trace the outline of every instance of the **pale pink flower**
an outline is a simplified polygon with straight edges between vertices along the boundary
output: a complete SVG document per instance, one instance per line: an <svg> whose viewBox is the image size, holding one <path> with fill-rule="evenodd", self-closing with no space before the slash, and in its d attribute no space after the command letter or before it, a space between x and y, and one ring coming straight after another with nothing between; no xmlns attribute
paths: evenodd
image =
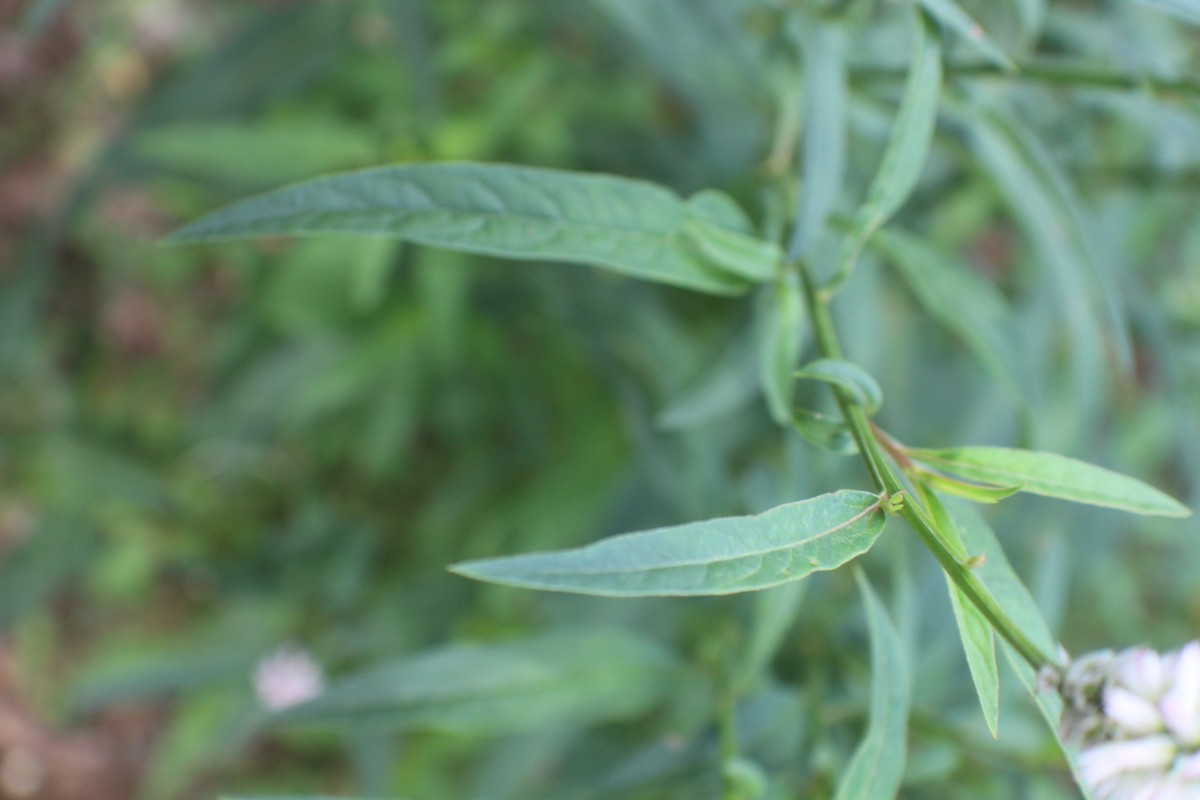
<svg viewBox="0 0 1200 800"><path fill-rule="evenodd" d="M323 688L323 674L320 666L307 650L291 647L282 647L258 662L253 678L256 694L260 704L269 711L280 711L307 701L319 695Z"/></svg>

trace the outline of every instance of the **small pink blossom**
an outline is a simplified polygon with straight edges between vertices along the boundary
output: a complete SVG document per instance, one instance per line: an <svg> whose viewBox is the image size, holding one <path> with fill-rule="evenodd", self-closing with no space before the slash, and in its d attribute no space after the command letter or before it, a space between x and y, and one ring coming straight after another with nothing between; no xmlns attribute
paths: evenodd
<svg viewBox="0 0 1200 800"><path fill-rule="evenodd" d="M256 694L260 704L269 711L280 711L307 701L319 695L323 688L323 674L320 666L306 649L290 647L282 647L258 662L253 678Z"/></svg>

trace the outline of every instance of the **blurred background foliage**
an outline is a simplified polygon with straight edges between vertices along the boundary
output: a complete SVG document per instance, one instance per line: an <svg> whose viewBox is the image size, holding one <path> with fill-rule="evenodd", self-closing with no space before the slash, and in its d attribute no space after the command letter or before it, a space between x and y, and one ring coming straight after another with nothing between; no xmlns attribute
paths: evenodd
<svg viewBox="0 0 1200 800"><path fill-rule="evenodd" d="M828 797L864 724L868 674L865 622L848 573L815 577L800 589L712 600L615 601L530 593L470 583L443 571L454 560L584 543L616 532L749 511L839 488L868 486L858 462L819 451L772 425L757 389L749 305L553 265L512 265L376 240L333 238L163 250L156 242L177 224L234 198L320 173L396 161L488 160L645 176L686 192L710 185L736 194L770 236L783 230L777 184L800 132L806 25L835 12L845 25L850 92L847 182L838 207L852 210L876 168L907 64L909 14L899 3L750 0L374 0L299 2L9 0L0 14L0 797L170 798L302 794L453 798L711 798L719 791L714 707L734 702L748 781L767 772L766 797ZM911 445L1030 445L1091 460L1153 482L1193 505L1200 499L1200 107L1197 29L1136 2L964 2L1016 62L1068 59L1082 70L1008 75L982 64L969 44L949 36L949 80L934 151L917 194L897 221L950 272L938 292L913 294L902 273L869 255L835 305L850 356L879 377L887 396L881 424ZM1107 646L1175 646L1200 628L1200 546L1192 522L1158 521L1022 497L989 516L1070 651ZM907 798L1075 797L1047 732L1011 679L998 741L988 737L963 662L937 566L892 524L893 535L866 559L916 664ZM535 634L537 647L570 648L596 675L453 726L415 718L265 729L250 681L257 661L288 641L311 649L331 678L400 663L455 641L499 647ZM673 675L614 697L609 682L670 661ZM800 386L800 400L817 408L826 400L820 387Z"/></svg>

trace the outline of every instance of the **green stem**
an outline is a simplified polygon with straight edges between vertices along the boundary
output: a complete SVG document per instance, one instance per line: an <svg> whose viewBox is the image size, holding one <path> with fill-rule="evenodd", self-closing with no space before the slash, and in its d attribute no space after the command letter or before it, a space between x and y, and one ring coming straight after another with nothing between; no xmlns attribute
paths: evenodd
<svg viewBox="0 0 1200 800"><path fill-rule="evenodd" d="M929 550L953 582L990 622L998 633L1013 646L1034 669L1058 662L1033 643L999 605L988 590L970 568L958 560L916 499L908 495L901 506L900 514ZM885 456L871 428L871 424L863 408L856 403L849 392L838 387L833 387L841 411L877 489L889 496L896 496L905 491L905 487ZM810 275L801 265L800 271L818 348L825 358L843 358L828 305L828 300L814 284Z"/></svg>
<svg viewBox="0 0 1200 800"><path fill-rule="evenodd" d="M1014 72L990 64L946 65L946 76L974 78L1000 78L1009 82L1013 80L1082 88L1092 88L1131 91L1146 90L1166 95L1200 96L1200 82L1187 78L1165 78L1148 75L1131 74L1092 65L1066 62L1060 63L1042 61L1023 64ZM897 68L868 68L855 71L852 77L858 81L867 82L879 80L904 80L908 70Z"/></svg>
<svg viewBox="0 0 1200 800"><path fill-rule="evenodd" d="M717 721L722 778L724 789L724 800L741 800L741 793L732 775L728 773L728 766L738 758L739 750L735 716L736 708L736 701L731 694L727 694L718 701L718 717Z"/></svg>

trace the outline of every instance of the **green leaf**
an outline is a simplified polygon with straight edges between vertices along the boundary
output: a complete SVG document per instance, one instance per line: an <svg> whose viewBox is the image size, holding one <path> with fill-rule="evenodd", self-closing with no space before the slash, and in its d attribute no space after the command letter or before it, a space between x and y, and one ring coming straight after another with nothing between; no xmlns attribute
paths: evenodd
<svg viewBox="0 0 1200 800"><path fill-rule="evenodd" d="M769 665L780 647L787 632L798 616L808 585L803 582L796 582L755 593L753 597L753 614L749 633L734 681L735 687L739 694L743 694L750 689Z"/></svg>
<svg viewBox="0 0 1200 800"><path fill-rule="evenodd" d="M806 408L798 407L793 409L793 427L807 441L815 446L843 455L850 455L858 452L857 444L844 421L840 419L812 411Z"/></svg>
<svg viewBox="0 0 1200 800"><path fill-rule="evenodd" d="M286 234L298 235L340 233L388 236L428 245L510 259L571 262L603 267L625 275L716 294L739 294L751 286L748 276L772 277L778 268L779 250L738 231L724 228L670 191L652 183L613 176L504 165L449 163L392 166L319 178L244 200L187 225L167 240L176 243Z"/></svg>
<svg viewBox="0 0 1200 800"><path fill-rule="evenodd" d="M1012 345L1012 311L998 291L964 264L954 263L930 243L895 229L879 231L872 239L871 245L895 267L918 301L929 315L961 338L984 367L1016 401L1022 401L1022 394L1016 374L1017 356Z"/></svg>
<svg viewBox="0 0 1200 800"><path fill-rule="evenodd" d="M1138 480L1072 458L1050 453L995 447L963 447L941 450L909 450L908 454L915 460L970 480L999 485L1021 485L1020 491L1082 503L1118 509L1140 514L1174 517L1184 517L1192 514L1188 508L1164 493Z"/></svg>
<svg viewBox="0 0 1200 800"><path fill-rule="evenodd" d="M798 279L795 273L790 272L773 286L764 288L764 308L760 308L761 324L759 355L761 384L773 419L780 425L787 425L791 421L794 390L794 371L801 351L805 308Z"/></svg>
<svg viewBox="0 0 1200 800"><path fill-rule="evenodd" d="M993 504L1012 496L1023 489L1023 485L1009 486L991 486L964 482L935 473L922 470L918 476L921 481L938 490L979 503Z"/></svg>
<svg viewBox="0 0 1200 800"><path fill-rule="evenodd" d="M616 536L582 548L469 562L450 567L453 572L476 579L529 588L609 596L716 595L762 589L803 578L815 571L834 569L870 549L883 529L884 519L877 496L866 492L845 490L782 506L754 516L724 518Z"/></svg>
<svg viewBox="0 0 1200 800"><path fill-rule="evenodd" d="M796 373L796 378L817 380L832 384L848 392L856 404L864 408L869 415L875 413L882 404L882 391L874 378L860 366L848 361L837 359L822 359L808 364Z"/></svg>
<svg viewBox="0 0 1200 800"><path fill-rule="evenodd" d="M954 615L970 673L987 726L993 737L998 737L999 701L1000 685L994 631L991 624L983 614L957 586L946 576ZM966 553L966 545L950 513L933 492L922 492L934 522L943 537L957 546L954 552Z"/></svg>
<svg viewBox="0 0 1200 800"><path fill-rule="evenodd" d="M928 155L935 127L942 81L941 42L922 17L918 20L916 45L903 98L879 169L870 186L866 200L855 215L840 252L836 281L848 276L867 241L905 202L917 184Z"/></svg>
<svg viewBox="0 0 1200 800"><path fill-rule="evenodd" d="M44 607L55 593L69 586L89 567L93 567L102 543L90 524L73 515L46 516L28 534L26 538L13 546L0 563L0 633L7 633L12 626L26 615Z"/></svg>
<svg viewBox="0 0 1200 800"><path fill-rule="evenodd" d="M279 724L337 724L351 726L356 732L417 729L479 734L503 734L566 725L584 725L638 715L663 698L681 678L681 666L656 644L630 633L613 630L593 630L586 632L556 632L494 645L455 644L381 666L333 684L317 698L276 715Z"/></svg>
<svg viewBox="0 0 1200 800"><path fill-rule="evenodd" d="M921 6L942 24L960 35L983 56L1004 70L1014 70L1015 66L1009 57L986 32L978 22L973 18L954 0L919 0Z"/></svg>
<svg viewBox="0 0 1200 800"><path fill-rule="evenodd" d="M956 534L966 554L979 564L973 570L1000 606L1038 648L1046 653L1053 654L1058 648L1054 635L1031 594L1013 568L994 533L983 518L978 509L969 503L950 499L943 502L948 513L939 526L943 532Z"/></svg>
<svg viewBox="0 0 1200 800"><path fill-rule="evenodd" d="M756 361L757 339L751 326L747 326L748 330L731 338L726 348L708 364L699 379L671 401L656 419L661 428L669 430L683 429L703 424L734 411L756 396L758 385L756 378L758 370Z"/></svg>
<svg viewBox="0 0 1200 800"><path fill-rule="evenodd" d="M1200 25L1200 0L1137 0L1142 4L1159 10L1196 25Z"/></svg>
<svg viewBox="0 0 1200 800"><path fill-rule="evenodd" d="M835 800L888 800L897 796L903 776L907 749L907 726L910 697L909 673L899 637L880 601L862 574L856 575L866 607L870 633L872 661L871 710L866 732L839 783Z"/></svg>
<svg viewBox="0 0 1200 800"><path fill-rule="evenodd" d="M841 25L821 22L803 26L805 127L802 160L802 186L796 222L788 248L789 259L794 260L806 255L813 242L824 227L841 194L845 169L847 101L845 58L845 36Z"/></svg>

